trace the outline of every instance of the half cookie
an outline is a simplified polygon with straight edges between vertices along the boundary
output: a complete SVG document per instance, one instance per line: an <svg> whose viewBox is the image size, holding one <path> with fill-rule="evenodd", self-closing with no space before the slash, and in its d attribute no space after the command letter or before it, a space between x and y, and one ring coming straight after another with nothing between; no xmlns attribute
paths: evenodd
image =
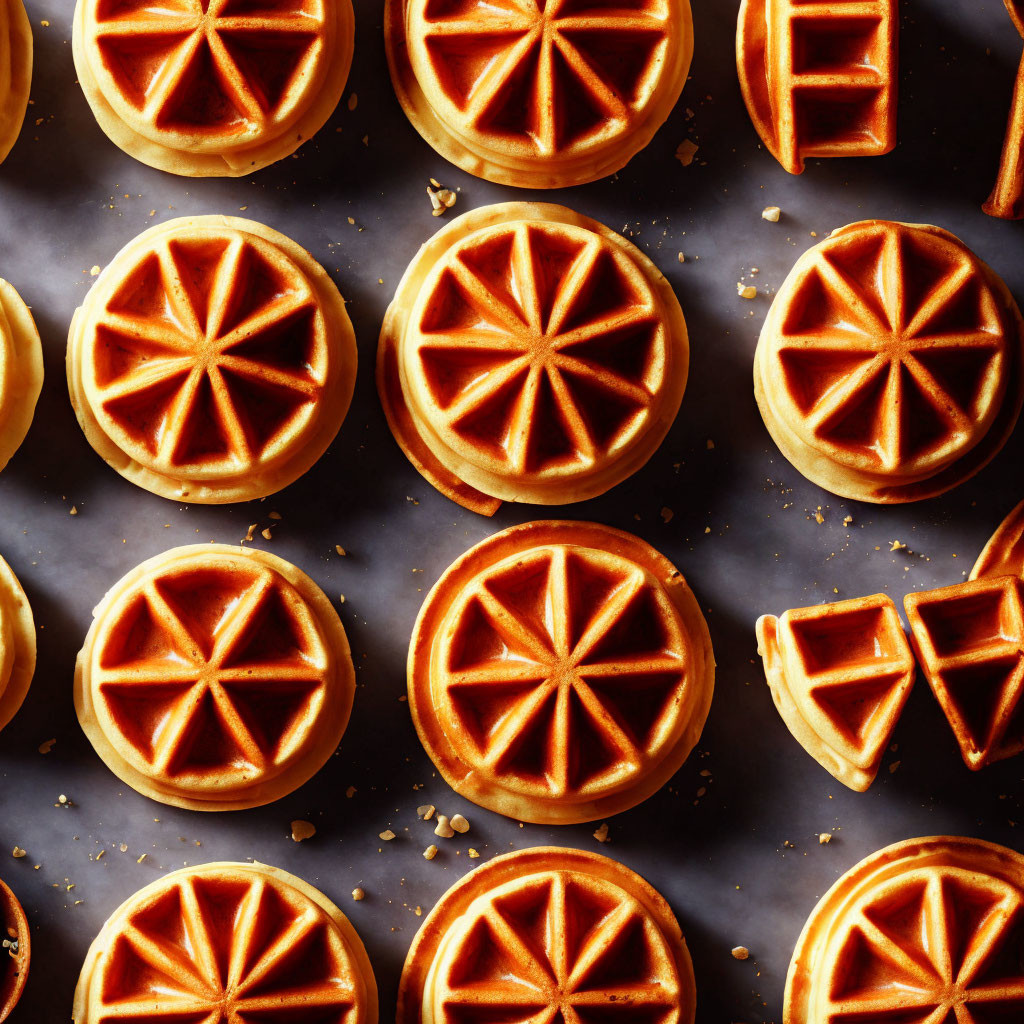
<svg viewBox="0 0 1024 1024"><path fill-rule="evenodd" d="M775 704L792 735L832 776L853 790L866 791L876 777L886 747L913 686L915 664L894 603L884 594L818 606L787 611L780 617L763 615L756 624L758 647Z"/></svg>
<svg viewBox="0 0 1024 1024"><path fill-rule="evenodd" d="M0 278L0 471L4 468L25 439L32 422L36 405L42 388L44 370L41 340L30 310L13 287Z"/></svg>
<svg viewBox="0 0 1024 1024"><path fill-rule="evenodd" d="M696 993L692 963L679 926L664 898L641 877L619 863L592 853L554 847L529 849L496 857L455 884L428 914L407 955L399 986L397 1024L466 1024L470 1021L599 1021L610 1024L656 1021L660 1024L694 1024Z"/></svg>
<svg viewBox="0 0 1024 1024"><path fill-rule="evenodd" d="M1024 857L1009 849L973 839L942 836L904 841L872 855L845 874L822 899L808 920L793 955L786 988L783 1024L872 1024L891 1021L903 1024L938 1024L1020 1021L1024 1000L1024 969L1020 956L1024 910Z"/></svg>
<svg viewBox="0 0 1024 1024"><path fill-rule="evenodd" d="M837 495L877 503L909 502L939 495L977 473L1003 446L1017 419L1024 396L1024 338L1020 311L1001 279L954 236L938 227L864 220L842 228L801 256L777 293L759 338L754 365L755 394L766 426L785 457L808 479Z"/></svg>
<svg viewBox="0 0 1024 1024"><path fill-rule="evenodd" d="M440 491L473 511L491 515L503 501L563 505L600 495L642 467L662 442L678 411L687 380L689 348L685 319L670 285L650 260L628 241L597 222L557 205L509 202L475 210L455 220L423 246L405 273L383 323L378 354L377 385L392 432L416 468Z"/></svg>
<svg viewBox="0 0 1024 1024"><path fill-rule="evenodd" d="M257 863L220 862L175 870L133 894L110 916L88 950L75 992L72 1016L76 1024L106 1024L161 1021L202 1024L224 1021L353 1024L378 1024L377 987L363 944L345 915L317 889L283 870Z"/></svg>
<svg viewBox="0 0 1024 1024"><path fill-rule="evenodd" d="M35 669L37 649L36 633L32 611L22 586L7 562L0 558L0 730L7 725L21 706L29 690Z"/></svg>
<svg viewBox="0 0 1024 1024"><path fill-rule="evenodd" d="M31 25L22 0L0 0L0 163L6 158L17 139L23 123L29 100L33 62L33 43Z"/></svg>
<svg viewBox="0 0 1024 1024"><path fill-rule="evenodd" d="M974 581L907 595L904 602L918 661L953 730L966 765L973 770L1024 752L1024 581L1018 576L986 577Z"/></svg>
<svg viewBox="0 0 1024 1024"><path fill-rule="evenodd" d="M699 738L710 707L715 667L708 628L692 592L676 568L646 543L626 533L592 523L548 521L516 526L481 542L455 562L432 589L418 616L409 653L409 704L420 739L445 780L462 795L487 808L524 821L556 825L588 821L633 807L656 791L678 770Z"/></svg>
<svg viewBox="0 0 1024 1024"><path fill-rule="evenodd" d="M320 129L338 105L353 56L354 18L351 0L179 0L156 5L148 0L78 0L73 27L73 55L80 83L100 127L117 146L141 162L171 173L192 176L239 176L258 170L291 154Z"/></svg>
<svg viewBox="0 0 1024 1024"><path fill-rule="evenodd" d="M329 601L309 577L288 562L260 550L209 544L175 548L143 563L118 582L101 601L75 667L75 704L81 726L106 765L129 786L159 802L197 810L230 810L264 805L295 790L317 772L336 749L348 722L354 695L354 672L344 627Z"/></svg>
<svg viewBox="0 0 1024 1024"><path fill-rule="evenodd" d="M686 81L693 49L693 32L689 0L629 0L628 4L584 0L503 0L499 3L473 3L430 0L386 0L385 37L393 86L411 123L439 154L464 170L499 183L534 188L566 187L592 181L618 171L651 140L674 106Z"/></svg>
<svg viewBox="0 0 1024 1024"><path fill-rule="evenodd" d="M789 173L802 173L807 158L876 156L889 152L896 144L898 10L896 0L846 0L842 3L809 3L798 0L742 0L737 29L737 64L742 94L752 121L765 146Z"/></svg>
<svg viewBox="0 0 1024 1024"><path fill-rule="evenodd" d="M119 474L162 497L200 503L224 503L264 497L293 482L316 462L337 434L352 397L357 359L355 338L341 295L323 268L298 244L264 225L238 218L207 216L177 219L149 229L129 243L101 273L71 323L67 354L68 387L76 414L90 444Z"/></svg>

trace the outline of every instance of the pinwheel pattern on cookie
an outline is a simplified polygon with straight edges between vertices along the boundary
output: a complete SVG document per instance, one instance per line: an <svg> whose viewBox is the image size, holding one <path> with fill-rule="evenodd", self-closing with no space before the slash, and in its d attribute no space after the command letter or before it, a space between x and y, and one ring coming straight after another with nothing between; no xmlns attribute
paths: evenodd
<svg viewBox="0 0 1024 1024"><path fill-rule="evenodd" d="M430 1020L440 1024L513 1024L604 1021L638 1024L693 1024L696 998L692 965L679 926L664 900L647 882L619 863L597 855L564 848L533 848L497 857L453 885L428 915L410 948L400 982L397 1020L401 1024Z"/></svg>
<svg viewBox="0 0 1024 1024"><path fill-rule="evenodd" d="M973 770L1024 752L1024 580L1017 576L989 577L930 591L910 593L904 600L915 648L921 667L954 732L966 765Z"/></svg>
<svg viewBox="0 0 1024 1024"><path fill-rule="evenodd" d="M276 557L217 545L175 549L144 564L124 578L103 601L79 658L75 698L83 728L109 766L139 791L164 802L200 809L255 806L284 795L309 778L336 748L352 705L353 673L342 626L326 598L303 573Z"/></svg>
<svg viewBox="0 0 1024 1024"><path fill-rule="evenodd" d="M600 494L642 465L662 440L681 402L688 366L688 344L682 314L670 289L652 265L619 236L562 208L535 204L512 204L473 212L440 233L417 257L399 288L382 331L379 384L393 430L416 465L441 489L474 510L492 513L501 499L562 504Z"/></svg>
<svg viewBox="0 0 1024 1024"><path fill-rule="evenodd" d="M265 866L225 863L178 870L130 897L107 922L88 955L75 996L76 1024L141 1021L203 1024L281 1020L303 1024L376 1024L376 989L362 945L340 911L317 892L286 873Z"/></svg>
<svg viewBox="0 0 1024 1024"><path fill-rule="evenodd" d="M805 749L840 782L858 791L866 790L873 782L894 729L913 687L915 662L893 602L883 594L784 612L781 617L763 616L757 622L758 645L773 698L789 730Z"/></svg>
<svg viewBox="0 0 1024 1024"><path fill-rule="evenodd" d="M617 171L647 144L675 105L686 78L694 45L689 0L628 0L613 4L579 0L501 0L496 4L465 0L387 0L385 32L393 83L412 125L447 159L474 174L505 184L536 188L563 187L594 180Z"/></svg>
<svg viewBox="0 0 1024 1024"><path fill-rule="evenodd" d="M247 174L292 153L324 124L339 100L351 61L353 45L353 13L350 0L169 0L158 5L146 0L78 0L73 40L75 61L86 96L101 127L119 147L143 162L173 173L195 176Z"/></svg>
<svg viewBox="0 0 1024 1024"><path fill-rule="evenodd" d="M938 837L904 842L873 855L846 874L816 908L799 942L790 971L784 1018L790 1024L861 1024L866 1021L981 1024L1014 1020L1024 1011L1024 973L1019 954L1024 932L1024 861L1013 851L971 839Z"/></svg>
<svg viewBox="0 0 1024 1024"><path fill-rule="evenodd" d="M713 664L704 621L681 575L640 540L593 524L533 523L494 536L456 562L427 598L414 633L410 675L410 705L422 740L449 783L472 800L511 816L537 822L583 821L629 807L648 796L680 766L699 735L710 699Z"/></svg>
<svg viewBox="0 0 1024 1024"><path fill-rule="evenodd" d="M221 503L265 496L290 483L312 465L334 438L351 400L356 358L354 336L340 296L322 268L296 244L259 224L232 218L206 217L174 221L151 230L130 243L102 273L73 321L68 352L69 387L79 420L94 448L126 478L163 496L207 503Z"/></svg>
<svg viewBox="0 0 1024 1024"><path fill-rule="evenodd" d="M755 361L755 390L766 425L786 457L809 479L839 495L883 503L916 500L943 492L976 472L1000 449L1018 416L1022 395L1022 342L1020 313L1002 282L955 237L938 228L867 220L841 229L801 257L777 294L761 334Z"/></svg>

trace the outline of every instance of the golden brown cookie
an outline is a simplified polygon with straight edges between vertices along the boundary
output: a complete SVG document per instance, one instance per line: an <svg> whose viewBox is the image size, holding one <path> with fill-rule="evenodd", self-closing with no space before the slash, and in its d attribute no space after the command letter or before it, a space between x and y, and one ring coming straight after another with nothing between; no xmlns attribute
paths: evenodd
<svg viewBox="0 0 1024 1024"><path fill-rule="evenodd" d="M117 146L141 162L171 173L192 176L241 176L289 156L323 126L341 98L353 55L354 17L351 0L176 0L156 5L148 0L78 0L74 18L73 54L80 83L100 127Z"/></svg>
<svg viewBox="0 0 1024 1024"><path fill-rule="evenodd" d="M763 327L755 356L755 394L766 426L785 457L808 479L837 495L877 503L909 502L939 495L977 473L1003 446L1017 419L1024 396L1024 334L1020 311L1001 279L952 234L937 227L864 220L841 228L801 256L777 293Z"/></svg>
<svg viewBox="0 0 1024 1024"><path fill-rule="evenodd" d="M130 896L108 919L88 950L76 989L72 1016L75 1024L116 1024L120 1022L257 1022L286 1021L296 1024L378 1024L377 985L363 945L346 916L316 888L283 870L258 863L219 862L180 869L162 877Z"/></svg>
<svg viewBox="0 0 1024 1024"><path fill-rule="evenodd" d="M679 926L666 901L644 879L617 862L589 852L549 847L528 849L496 857L454 884L426 917L407 955L398 993L397 1024L452 1024L491 1021L594 1021L628 1024L655 1020L662 1024L694 1024L696 990L691 959Z"/></svg>
<svg viewBox="0 0 1024 1024"><path fill-rule="evenodd" d="M475 210L453 221L421 248L404 275L384 321L378 350L377 385L392 432L416 468L440 491L473 511L491 515L503 500L562 505L600 495L642 467L662 442L677 413L688 378L689 344L683 313L667 280L635 246L599 223L557 205L508 202Z"/></svg>
<svg viewBox="0 0 1024 1024"><path fill-rule="evenodd" d="M5 1021L14 1009L22 994L29 974L31 954L31 942L27 918L21 905L10 888L0 879L0 936L5 942L4 948L0 949L0 1022Z"/></svg>
<svg viewBox="0 0 1024 1024"><path fill-rule="evenodd" d="M18 138L28 105L33 65L33 43L31 25L22 0L0 0L0 163L6 158Z"/></svg>
<svg viewBox="0 0 1024 1024"><path fill-rule="evenodd" d="M7 725L23 703L31 684L35 668L37 651L35 626L32 611L22 586L6 561L0 558L0 730Z"/></svg>
<svg viewBox="0 0 1024 1024"><path fill-rule="evenodd" d="M354 694L354 671L343 625L328 599L309 577L285 560L257 549L208 544L175 548L144 562L121 579L100 602L76 664L75 705L82 728L106 765L129 786L159 802L197 810L226 810L261 806L293 791L317 772L336 749L348 722Z"/></svg>
<svg viewBox="0 0 1024 1024"><path fill-rule="evenodd" d="M548 824L589 821L630 808L654 793L678 770L699 738L710 707L714 683L714 658L706 622L690 589L674 565L639 538L602 525L581 522L541 521L510 528L481 542L456 561L431 590L416 622L409 655L409 706L422 743L444 778L458 793L483 806L520 820Z"/></svg>
<svg viewBox="0 0 1024 1024"><path fill-rule="evenodd" d="M113 468L134 483L164 497L198 503L225 503L264 497L293 482L317 461L336 436L352 398L357 360L355 337L340 294L323 268L298 244L264 225L237 217L206 216L176 219L151 228L127 244L99 276L72 321L67 350L68 387L76 414L90 444Z"/></svg>
<svg viewBox="0 0 1024 1024"><path fill-rule="evenodd" d="M37 401L42 387L44 372L41 340L30 310L13 287L0 278L0 471L4 468L25 439L32 422Z"/></svg>

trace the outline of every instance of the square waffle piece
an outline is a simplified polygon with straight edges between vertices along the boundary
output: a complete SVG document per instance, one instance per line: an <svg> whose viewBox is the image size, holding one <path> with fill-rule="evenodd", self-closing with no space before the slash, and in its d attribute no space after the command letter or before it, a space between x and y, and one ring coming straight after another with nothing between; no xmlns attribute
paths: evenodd
<svg viewBox="0 0 1024 1024"><path fill-rule="evenodd" d="M1024 710L1021 706L1024 672L1024 582L1017 576L979 579L947 587L907 595L904 602L919 663L954 732L966 765L974 771L1024 751Z"/></svg>
<svg viewBox="0 0 1024 1024"><path fill-rule="evenodd" d="M764 614L756 624L758 644L771 694L787 727L803 748L840 782L857 791L867 791L877 774L886 747L909 695L914 679L914 660L893 601L883 594L787 611L780 617Z"/></svg>

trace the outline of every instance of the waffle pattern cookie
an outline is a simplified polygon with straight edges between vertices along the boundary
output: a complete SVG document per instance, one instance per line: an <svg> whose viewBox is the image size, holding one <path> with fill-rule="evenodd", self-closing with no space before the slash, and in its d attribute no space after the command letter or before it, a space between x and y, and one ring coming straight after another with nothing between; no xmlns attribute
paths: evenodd
<svg viewBox="0 0 1024 1024"><path fill-rule="evenodd" d="M78 0L74 18L73 51L78 78L100 127L116 145L139 161L164 171L187 176L238 176L254 172L289 155L318 131L334 111L344 88L353 55L354 18L351 0L170 0L156 4L150 0Z"/></svg>
<svg viewBox="0 0 1024 1024"><path fill-rule="evenodd" d="M33 64L33 45L31 25L22 0L0 0L0 163L6 158L18 138L28 106Z"/></svg>
<svg viewBox="0 0 1024 1024"><path fill-rule="evenodd" d="M986 578L929 591L910 593L904 601L917 658L954 732L966 765L974 771L1024 751L1024 579L1014 576Z"/></svg>
<svg viewBox="0 0 1024 1024"><path fill-rule="evenodd" d="M483 541L455 562L432 589L417 619L409 655L409 705L421 740L446 781L462 795L490 809L524 821L549 824L588 821L630 808L651 795L677 771L699 738L713 697L714 660L706 622L685 580L667 560L638 538L611 528L589 523L546 521L514 527Z"/></svg>
<svg viewBox="0 0 1024 1024"><path fill-rule="evenodd" d="M1020 311L1002 281L952 234L936 227L865 220L843 227L801 256L776 295L763 327L755 356L755 394L767 428L784 455L806 478L837 495L877 503L907 502L935 496L959 484L982 468L1003 446L1017 419L1024 396L1024 344Z"/></svg>
<svg viewBox="0 0 1024 1024"><path fill-rule="evenodd" d="M21 996L28 978L31 955L31 942L27 918L21 905L10 888L0 879L0 936L12 944L0 951L0 1024L12 1013Z"/></svg>
<svg viewBox="0 0 1024 1024"><path fill-rule="evenodd" d="M696 998L692 965L680 928L665 900L643 879L619 863L594 854L564 848L534 848L496 857L455 884L427 916L407 956L399 988L398 1024L491 1024L495 1022L578 1022L693 1024Z"/></svg>
<svg viewBox="0 0 1024 1024"><path fill-rule="evenodd" d="M150 229L129 243L102 272L73 319L68 342L67 371L72 404L91 446L128 480L164 497L198 503L225 503L267 496L294 481L311 467L334 439L351 402L357 361L355 338L341 295L322 267L298 244L261 224L237 218L210 216L174 220Z"/></svg>
<svg viewBox="0 0 1024 1024"><path fill-rule="evenodd" d="M678 411L687 380L689 349L685 320L670 285L654 265L629 242L600 224L557 205L510 202L478 209L449 224L421 249L406 272L385 318L378 351L377 384L392 432L416 468L439 490L473 511L491 515L503 500L547 504L572 503L602 494L645 464L664 438Z"/></svg>
<svg viewBox="0 0 1024 1024"><path fill-rule="evenodd" d="M0 278L0 471L4 468L25 439L32 422L37 401L41 391L44 372L41 340L29 308L10 284Z"/></svg>
<svg viewBox="0 0 1024 1024"><path fill-rule="evenodd" d="M305 574L284 560L259 550L209 544L175 548L143 563L118 582L100 603L76 665L75 704L81 726L103 760L128 785L156 801L197 810L226 810L264 805L294 790L317 772L336 749L348 722L354 694L354 672L344 628L327 598Z"/></svg>
<svg viewBox="0 0 1024 1024"><path fill-rule="evenodd" d="M841 3L801 0L742 0L737 31L737 66L744 100L757 132L768 149L789 173L802 173L807 158L876 156L887 153L896 145L898 11L895 0L845 0Z"/></svg>
<svg viewBox="0 0 1024 1024"><path fill-rule="evenodd" d="M913 687L915 662L892 600L883 594L788 611L781 616L763 615L756 624L758 647L775 704L791 733L811 756L845 786L858 791L867 790L876 777L886 747Z"/></svg>
<svg viewBox="0 0 1024 1024"><path fill-rule="evenodd" d="M0 557L0 729L7 725L21 706L30 687L36 664L36 633L32 611L23 588L8 564Z"/></svg>
<svg viewBox="0 0 1024 1024"><path fill-rule="evenodd" d="M536 188L566 187L592 181L618 171L651 140L678 100L688 73L693 49L693 32L689 0L623 0L615 3L567 0L385 0L385 36L392 81L401 104L414 127L439 154L466 171L502 184Z"/></svg>
<svg viewBox="0 0 1024 1024"><path fill-rule="evenodd" d="M1024 910L1024 857L1009 849L969 838L937 837L905 841L870 856L845 874L819 903L804 928L790 965L782 1024L946 1024L992 1024L1019 1020L1024 1002L1024 969L1020 956Z"/></svg>
<svg viewBox="0 0 1024 1024"><path fill-rule="evenodd" d="M338 908L315 888L282 870L257 863L221 862L175 870L132 895L110 916L88 950L75 993L73 1015L74 1024L218 1024L287 1022L291 1024L378 1024L377 987L364 947L351 924Z"/></svg>
<svg viewBox="0 0 1024 1024"><path fill-rule="evenodd" d="M1009 575L1024 576L1024 500L1003 521L987 543L972 570L971 579Z"/></svg>

